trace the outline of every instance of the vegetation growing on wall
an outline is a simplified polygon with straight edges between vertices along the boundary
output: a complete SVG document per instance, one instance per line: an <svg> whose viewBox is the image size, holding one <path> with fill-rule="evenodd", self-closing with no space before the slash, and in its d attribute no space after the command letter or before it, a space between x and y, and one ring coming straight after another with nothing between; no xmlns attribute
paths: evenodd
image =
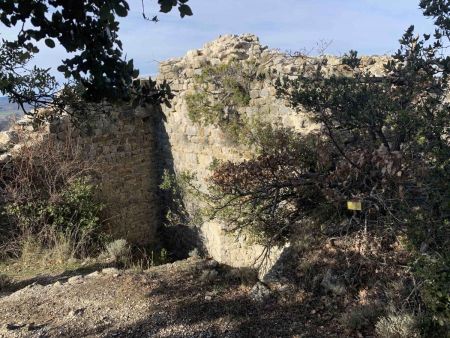
<svg viewBox="0 0 450 338"><path fill-rule="evenodd" d="M164 199L165 212L163 224L160 230L160 236L164 246L167 247L172 254L172 258L179 259L183 259L189 256L194 252L199 254L204 252L199 226L203 223L203 219L204 213L201 209L200 205L205 196L195 184L196 179L195 174L187 171L175 174L165 169L162 179L162 183L159 186L163 193Z"/></svg>
<svg viewBox="0 0 450 338"><path fill-rule="evenodd" d="M188 194L194 194L196 189L192 183L195 179L195 175L189 172L182 172L177 175L171 173L166 169L163 174L162 181L159 187L165 192L168 201L166 219L168 226L173 226L178 224L193 225L202 223L200 212L199 210L195 211L191 210L188 212L185 205L185 201Z"/></svg>
<svg viewBox="0 0 450 338"><path fill-rule="evenodd" d="M358 52L354 50L350 50L349 52L344 54L342 58L342 64L346 65L353 69L359 67L360 63L361 63L359 58L358 57Z"/></svg>
<svg viewBox="0 0 450 338"><path fill-rule="evenodd" d="M249 131L247 124L249 119L241 110L250 103L250 94L251 84L255 81L264 79L264 75L260 73L259 64L256 62L244 62L232 61L228 63L212 66L208 66L203 69L201 74L195 77L195 88L194 92L186 96L189 118L194 122L203 125L213 125L221 128L230 139L236 141L238 140Z"/></svg>

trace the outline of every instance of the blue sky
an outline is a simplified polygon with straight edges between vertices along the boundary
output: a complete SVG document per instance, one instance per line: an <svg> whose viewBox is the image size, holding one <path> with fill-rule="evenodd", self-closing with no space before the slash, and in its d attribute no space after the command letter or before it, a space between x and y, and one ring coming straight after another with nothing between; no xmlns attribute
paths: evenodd
<svg viewBox="0 0 450 338"><path fill-rule="evenodd" d="M432 22L423 16L418 6L419 0L190 0L189 3L194 12L194 16L181 19L176 12L168 14L158 14L156 0L144 0L148 17L157 14L161 21L157 24L142 20L141 0L129 0L131 11L128 17L121 20L121 30L119 34L128 58L133 58L142 75L157 73L158 62L173 57L183 56L190 49L201 48L203 44L224 34L254 33L259 36L262 44L283 50L292 50L311 49L321 40L332 41L326 53L340 55L351 49L356 49L362 54L390 54L398 48L398 40L409 25L414 24L418 32L433 32ZM37 65L57 68L60 60L65 56L63 48L48 49L44 47L34 61ZM1 26L0 33L4 38L12 37L12 32Z"/></svg>

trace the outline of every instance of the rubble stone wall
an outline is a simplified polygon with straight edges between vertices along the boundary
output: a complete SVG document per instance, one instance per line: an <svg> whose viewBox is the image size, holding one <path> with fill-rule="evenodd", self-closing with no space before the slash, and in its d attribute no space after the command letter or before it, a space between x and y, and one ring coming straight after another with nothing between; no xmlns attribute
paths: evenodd
<svg viewBox="0 0 450 338"><path fill-rule="evenodd" d="M249 92L250 102L239 111L248 116L259 116L271 123L293 128L298 131L306 133L319 126L312 124L306 112L293 111L285 101L276 98L273 79L280 76L295 76L315 62L322 62L324 58L313 58L301 55L289 56L261 45L256 35L245 34L240 36L228 35L206 44L203 48L190 51L183 57L161 62L158 80L168 80L175 95L171 108L163 107L164 118L160 120L159 107L135 110L123 107L112 113L112 117L99 120L91 134L83 135L73 131L67 119L49 125L45 134L49 137L62 140L70 135L81 143L87 157L96 159L101 165L103 175L99 193L107 205L108 223L115 238L125 238L137 244L147 244L156 240L156 228L161 224L161 208L158 187L163 169L172 169L176 172L188 171L195 174L201 187L206 188L212 160L242 160L252 155L251 149L231 141L218 127L197 125L189 119L185 96L194 91L196 75L200 75L205 67L237 61L246 64L256 63L267 77L253 81ZM219 221L211 221L200 225L204 245L210 256L221 262L235 266L249 266L261 255L262 247L249 244L248 239L243 236L236 238L226 233ZM20 145L15 145L14 131L0 133L0 162L7 162ZM362 57L360 68L382 77L386 57ZM351 75L354 70L343 64L340 58L328 56L324 69L330 74ZM14 128L32 129L25 119ZM196 202L188 200L186 204L191 207ZM274 260L282 249L274 251Z"/></svg>
<svg viewBox="0 0 450 338"><path fill-rule="evenodd" d="M171 108L164 108L166 119L163 127L168 136L162 140L162 147L173 156L173 166L176 172L188 171L197 175L199 185L206 189L208 177L211 173L210 166L214 159L223 160L242 160L252 154L250 150L230 141L220 128L213 126L202 126L189 120L186 96L195 91L195 76L201 74L205 67L237 61L246 64L259 64L260 71L269 75L263 80L253 81L250 90L250 102L246 107L240 108L240 112L249 116L259 116L271 123L293 128L298 131L306 133L319 126L312 124L305 112L297 112L290 108L288 104L281 99L277 99L273 81L277 76L294 76L311 65L311 61L320 61L324 58L313 58L305 56L288 56L284 53L262 46L256 36L250 34L240 35L227 35L206 44L203 48L189 51L184 57L171 59L161 64L159 78L169 81L176 95ZM205 247L211 255L220 262L236 266L249 266L261 254L261 246L250 245L245 237L235 238L224 232L221 222L213 221L201 225ZM341 58L326 55L327 63L324 67L327 74L352 74L354 70L343 64ZM383 63L387 57L362 57L360 68L368 71L378 76L383 73ZM274 257L278 255L281 250L275 250Z"/></svg>

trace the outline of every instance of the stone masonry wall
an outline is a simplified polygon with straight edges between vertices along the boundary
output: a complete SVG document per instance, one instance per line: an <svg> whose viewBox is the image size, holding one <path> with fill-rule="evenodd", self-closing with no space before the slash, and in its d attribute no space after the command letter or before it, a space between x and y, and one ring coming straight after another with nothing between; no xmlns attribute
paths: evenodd
<svg viewBox="0 0 450 338"><path fill-rule="evenodd" d="M98 164L101 174L98 194L105 207L104 216L107 221L107 226L115 239L124 238L133 244L147 245L156 241L156 229L160 222L160 213L158 193L158 182L160 175L155 164L155 158L156 142L154 130L154 121L150 116L155 114L151 109L135 111L129 108L123 107L111 112L111 117L104 117L95 122L93 128L89 134L72 127L68 117L62 119L35 131L29 119L25 118L14 125L12 129L6 132L0 133L0 142L3 153L0 157L0 162L6 163L14 156L19 156L21 144L17 135L24 134L19 131L25 131L34 137L34 142L47 137L59 141L71 138L82 150L85 157L94 161Z"/></svg>
<svg viewBox="0 0 450 338"><path fill-rule="evenodd" d="M187 94L194 90L196 75L200 75L206 66L226 63L235 60L245 63L256 61L265 73L271 75L262 81L255 81L250 85L250 103L239 111L248 116L259 116L271 123L293 128L300 132L306 133L319 126L312 124L306 112L295 112L285 102L276 98L272 80L279 76L294 76L313 62L323 59L303 56L291 57L261 45L255 35L246 34L240 36L228 35L206 44L202 49L189 51L186 56L161 63L159 78L168 80L176 96L172 102L172 108L163 108L164 119L160 119L160 107L134 110L126 107L117 108L111 113L112 118L103 118L96 122L91 134L83 134L70 126L69 118L65 118L46 127L40 135L60 140L71 137L81 144L86 157L94 159L99 163L102 173L99 195L107 205L106 214L111 232L115 238L125 238L135 244L148 244L156 241L156 231L161 222L161 209L158 187L163 169L173 169L177 172L189 171L195 174L201 187L206 189L212 160L241 160L251 156L251 150L230 141L219 128L212 126L201 126L190 121L185 100ZM250 266L261 253L263 247L251 245L245 236L236 238L224 232L221 222L211 221L200 225L203 243L209 254L218 261L235 266ZM9 131L0 133L0 163L6 163L20 152L20 143L17 137L17 130L28 130L33 134L30 121L23 119ZM379 76L383 75L383 65L387 57L362 57L360 68ZM330 74L351 75L353 71L338 58L327 56L328 61L324 68ZM281 248L272 252L275 260L280 253ZM191 208L196 201L187 200L186 205Z"/></svg>
<svg viewBox="0 0 450 338"><path fill-rule="evenodd" d="M168 80L176 94L172 108L163 109L167 119L164 125L167 139L162 140L164 149L172 154L174 170L178 172L189 171L197 175L198 181L203 188L207 187L206 179L211 173L209 169L212 159L227 160L242 160L251 154L249 150L229 141L219 128L212 126L200 126L189 120L185 97L194 90L196 75L200 75L206 66L222 64L235 60L245 63L257 61L266 73L276 76L295 76L304 67L308 67L309 62L320 59L303 56L290 57L278 51L262 46L255 35L246 34L241 36L227 35L206 44L203 48L189 51L184 57L161 62L159 78ZM270 77L263 81L253 81L250 92L251 100L247 107L242 108L242 113L252 116L258 114L270 122L287 127L291 127L305 133L318 126L311 123L306 113L293 111L286 103L276 97ZM235 266L250 266L260 254L262 247L250 245L245 237L235 238L224 232L220 222L214 221L201 225L205 245L210 255L221 262ZM352 74L352 70L336 57L327 56L328 62L324 69L330 74ZM376 75L381 75L383 71L382 63L387 57L363 57L360 66ZM279 253L279 250L274 253L274 260Z"/></svg>

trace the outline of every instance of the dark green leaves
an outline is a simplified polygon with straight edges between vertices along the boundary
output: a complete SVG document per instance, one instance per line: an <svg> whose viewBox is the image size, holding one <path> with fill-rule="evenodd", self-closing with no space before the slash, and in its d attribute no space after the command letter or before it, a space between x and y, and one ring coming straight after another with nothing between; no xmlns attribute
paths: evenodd
<svg viewBox="0 0 450 338"><path fill-rule="evenodd" d="M0 20L3 25L9 27L24 24L26 28L20 31L16 42L16 48L23 49L30 53L36 53L40 50L35 46L37 41L43 40L48 49L60 45L71 54L69 59L64 60L58 70L63 73L65 77L82 83L86 89L83 93L85 99L91 101L98 102L104 99L115 101L123 98L128 99L130 95L129 87L133 79L138 73L132 63L124 60L121 42L118 38L119 24L116 17L126 17L130 9L127 0L86 0L82 1L62 0L1 0L0 5ZM158 0L162 12L168 12L177 7L182 17L192 15L190 7L186 4L189 0ZM143 0L147 2L156 0Z"/></svg>
<svg viewBox="0 0 450 338"><path fill-rule="evenodd" d="M170 12L171 11L173 6L171 4L167 3L162 3L160 9L161 12L166 13Z"/></svg>
<svg viewBox="0 0 450 338"><path fill-rule="evenodd" d="M450 2L447 0L420 0L420 8L422 9L425 16L431 17L435 20L435 24L445 35L449 36L448 33L450 33L450 19L449 15L450 11Z"/></svg>
<svg viewBox="0 0 450 338"><path fill-rule="evenodd" d="M55 46L55 42L51 39L47 38L49 39L45 39L45 41L44 41L46 45L50 48L54 48Z"/></svg>
<svg viewBox="0 0 450 338"><path fill-rule="evenodd" d="M171 11L173 7L177 5L178 4L177 0L158 0L158 4L160 4L160 11L164 13L167 13Z"/></svg>
<svg viewBox="0 0 450 338"><path fill-rule="evenodd" d="M180 17L181 15L182 19L184 16L192 16L193 14L192 10L191 9L188 5L183 4L179 6Z"/></svg>
<svg viewBox="0 0 450 338"><path fill-rule="evenodd" d="M170 12L173 8L174 7L178 6L179 13L182 18L186 16L190 16L194 15L190 7L186 4L189 0L158 0L158 4L160 5L160 11L164 13L166 13Z"/></svg>
<svg viewBox="0 0 450 338"><path fill-rule="evenodd" d="M132 93L132 98L131 103L134 108L148 104L164 104L169 107L171 107L170 101L174 96L169 85L165 80L160 84L153 80L149 77L148 79L135 79L131 85Z"/></svg>
<svg viewBox="0 0 450 338"><path fill-rule="evenodd" d="M123 5L118 3L118 4L115 5L114 9L117 15L121 17L126 17L128 13L128 6L123 6Z"/></svg>
<svg viewBox="0 0 450 338"><path fill-rule="evenodd" d="M357 68L360 64L360 58L358 58L358 52L354 50L350 50L349 53L345 53L342 59L342 64L343 64L347 65L353 69Z"/></svg>

